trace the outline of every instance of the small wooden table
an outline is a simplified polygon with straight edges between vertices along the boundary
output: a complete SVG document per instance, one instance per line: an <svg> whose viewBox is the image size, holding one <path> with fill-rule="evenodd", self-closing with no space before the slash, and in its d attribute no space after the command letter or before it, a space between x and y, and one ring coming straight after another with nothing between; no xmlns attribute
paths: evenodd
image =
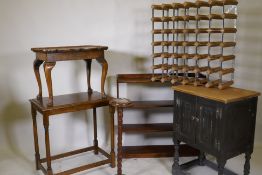
<svg viewBox="0 0 262 175"><path fill-rule="evenodd" d="M179 162L179 155L178 150L180 141L184 142L193 147L203 152L209 153L217 158L218 168L218 175L224 174L224 167L227 160L243 153L245 153L244 175L248 175L250 172L250 159L253 151L255 128L257 104L258 97L261 93L242 89L234 88L230 88L223 90L213 89L215 88L208 89L204 87L184 86L174 86L174 99L175 103L174 108L174 144L176 148L173 170L173 175L184 175L185 173L180 169Z"/></svg>
<svg viewBox="0 0 262 175"><path fill-rule="evenodd" d="M108 64L104 57L104 51L109 48L105 46L83 45L84 46L77 46L55 47L31 48L31 50L36 53L36 58L34 62L34 70L38 85L39 91L37 98L40 99L42 96L42 87L40 75L39 68L44 61L44 69L48 90L49 98L48 105L52 107L53 101L53 96L52 81L51 72L55 65L57 61L80 60L84 60L86 63L87 72L88 92L93 92L90 84L91 68L92 59L96 59L100 63L102 67L101 86L101 92L104 97L105 95L104 86L108 68Z"/></svg>
<svg viewBox="0 0 262 175"><path fill-rule="evenodd" d="M74 46L70 47L58 47L36 48L31 48L36 54L36 58L34 62L34 70L38 84L39 90L37 98L30 100L33 123L34 142L35 150L36 170L41 169L45 175L67 175L79 172L88 169L106 164L111 164L111 167L115 167L114 137L114 118L110 118L111 138L111 151L109 154L98 146L97 133L97 124L96 109L99 107L109 106L109 101L111 97L105 95L104 89L104 85L107 73L108 65L104 57L104 50L109 49L104 46ZM80 149L52 156L51 157L49 134L49 121L50 117L59 114L84 110L88 110L93 108L94 142L93 146ZM68 60L83 60L86 62L87 76L87 81L88 87L87 92L76 93L57 96L53 96L52 85L51 72L57 61L66 61ZM106 159L86 165L78 167L58 173L54 173L52 169L51 161L82 153L87 152L92 150L96 154L100 153L106 157ZM91 63L92 59L96 59L102 66L101 88L101 92L97 92L92 90L90 82L91 74ZM45 134L45 140L46 158L40 158L38 139L37 120L36 121L37 111L42 115ZM49 97L42 97L42 88L39 70L40 65L44 62L44 68L48 90ZM47 163L47 168L44 168L43 163Z"/></svg>

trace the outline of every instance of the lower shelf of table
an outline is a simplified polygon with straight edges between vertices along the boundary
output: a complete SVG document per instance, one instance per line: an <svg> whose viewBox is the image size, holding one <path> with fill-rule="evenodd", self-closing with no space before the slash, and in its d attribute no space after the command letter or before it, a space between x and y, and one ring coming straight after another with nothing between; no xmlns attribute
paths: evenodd
<svg viewBox="0 0 262 175"><path fill-rule="evenodd" d="M132 158L150 158L169 157L173 157L174 155L174 146L172 145L149 145L145 146L124 146L122 147L123 153L123 158L127 158L125 159ZM179 153L180 151L180 157L185 157L198 156L199 154L199 150L193 148L187 145L181 145L180 148Z"/></svg>
<svg viewBox="0 0 262 175"><path fill-rule="evenodd" d="M61 172L55 173L53 172L54 175L68 175L72 174L86 170L103 165L112 163L111 162L111 157L107 152L102 149L98 147L98 152L100 153L107 158L107 159L96 162L78 167ZM51 161L52 161L79 154L91 151L95 151L95 147L94 146L90 146L92 147L89 147L81 149L68 152L52 156L51 157ZM46 169L43 165L47 160L47 158L43 158L39 160L38 159L40 171L41 170L44 174L47 174L47 170Z"/></svg>

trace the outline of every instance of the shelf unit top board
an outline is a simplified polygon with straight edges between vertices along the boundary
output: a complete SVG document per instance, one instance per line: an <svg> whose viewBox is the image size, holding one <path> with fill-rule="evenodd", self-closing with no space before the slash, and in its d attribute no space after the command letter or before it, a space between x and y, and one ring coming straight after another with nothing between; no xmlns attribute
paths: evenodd
<svg viewBox="0 0 262 175"><path fill-rule="evenodd" d="M205 98L212 100L221 102L226 104L229 103L238 101L254 97L256 97L262 95L258 92L242 89L231 87L222 91L215 88L195 87L196 86L184 85L181 85L177 86L173 86L172 89L176 91L185 93Z"/></svg>

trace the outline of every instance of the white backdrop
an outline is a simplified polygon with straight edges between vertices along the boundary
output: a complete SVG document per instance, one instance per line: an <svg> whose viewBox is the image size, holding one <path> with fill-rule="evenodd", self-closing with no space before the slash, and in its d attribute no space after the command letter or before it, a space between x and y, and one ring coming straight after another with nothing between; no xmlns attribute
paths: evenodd
<svg viewBox="0 0 262 175"><path fill-rule="evenodd" d="M150 68L151 40L151 3L156 2L174 2L172 1L135 0L31 0L0 0L0 133L0 152L10 151L30 162L34 159L33 146L32 124L28 99L36 97L38 87L34 76L32 64L35 56L30 50L31 47L68 45L97 44L106 45L110 48L106 55L109 65L109 72L107 80L107 92L112 95L116 95L115 80L115 75L119 73L137 73L148 72ZM246 1L240 0L239 9L238 41L235 86L262 92L262 58L262 35L261 31L262 21L261 0ZM87 112L80 112L52 118L50 123L52 154L75 148L82 147L88 144L92 144L92 116ZM85 67L83 61L58 63L53 71L53 80L54 94L63 94L81 91L85 91L86 87ZM172 99L172 91L168 88L163 88L160 92L157 87L128 86L122 85L121 96L133 99ZM159 121L163 122L172 121L172 113L163 111L153 114L149 114L142 111L135 111L125 113L125 120L131 123L151 121L155 122ZM156 140L149 135L145 136L135 136L129 135L124 138L124 144L134 145L138 143L147 144L161 144L172 143L169 137L160 137ZM99 138L101 146L107 146L108 136L105 132L108 128L106 115L107 109L98 111L99 119ZM262 145L262 113L261 98L259 98L256 135L256 145ZM100 82L100 66L94 62L92 81L94 89L99 90ZM43 138L43 128L40 116L38 122L40 133L40 138ZM43 82L45 95L47 94L45 82ZM144 113L148 116L143 118ZM40 151L44 152L42 146ZM43 139L40 144L44 144Z"/></svg>

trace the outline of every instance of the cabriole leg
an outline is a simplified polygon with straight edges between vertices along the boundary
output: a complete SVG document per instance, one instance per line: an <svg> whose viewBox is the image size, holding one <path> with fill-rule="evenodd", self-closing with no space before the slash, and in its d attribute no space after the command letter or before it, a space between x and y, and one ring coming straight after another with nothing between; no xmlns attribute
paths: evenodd
<svg viewBox="0 0 262 175"><path fill-rule="evenodd" d="M86 60L85 59L86 65L87 78L88 92L90 95L93 91L91 87L91 66L92 60L90 59Z"/></svg>
<svg viewBox="0 0 262 175"><path fill-rule="evenodd" d="M37 96L37 99L41 99L42 97L42 86L41 79L40 75L39 68L43 62L42 60L35 59L33 64L35 76L38 84L39 92Z"/></svg>
<svg viewBox="0 0 262 175"><path fill-rule="evenodd" d="M104 88L106 78L108 69L108 64L104 57L102 57L96 60L99 62L102 67L102 71L101 82L101 92L104 97L106 97L105 91Z"/></svg>
<svg viewBox="0 0 262 175"><path fill-rule="evenodd" d="M48 102L48 106L52 106L53 104L53 94L52 83L52 79L51 72L54 67L56 63L57 62L45 62L44 64L44 68L46 80L47 86L48 88L49 98Z"/></svg>

